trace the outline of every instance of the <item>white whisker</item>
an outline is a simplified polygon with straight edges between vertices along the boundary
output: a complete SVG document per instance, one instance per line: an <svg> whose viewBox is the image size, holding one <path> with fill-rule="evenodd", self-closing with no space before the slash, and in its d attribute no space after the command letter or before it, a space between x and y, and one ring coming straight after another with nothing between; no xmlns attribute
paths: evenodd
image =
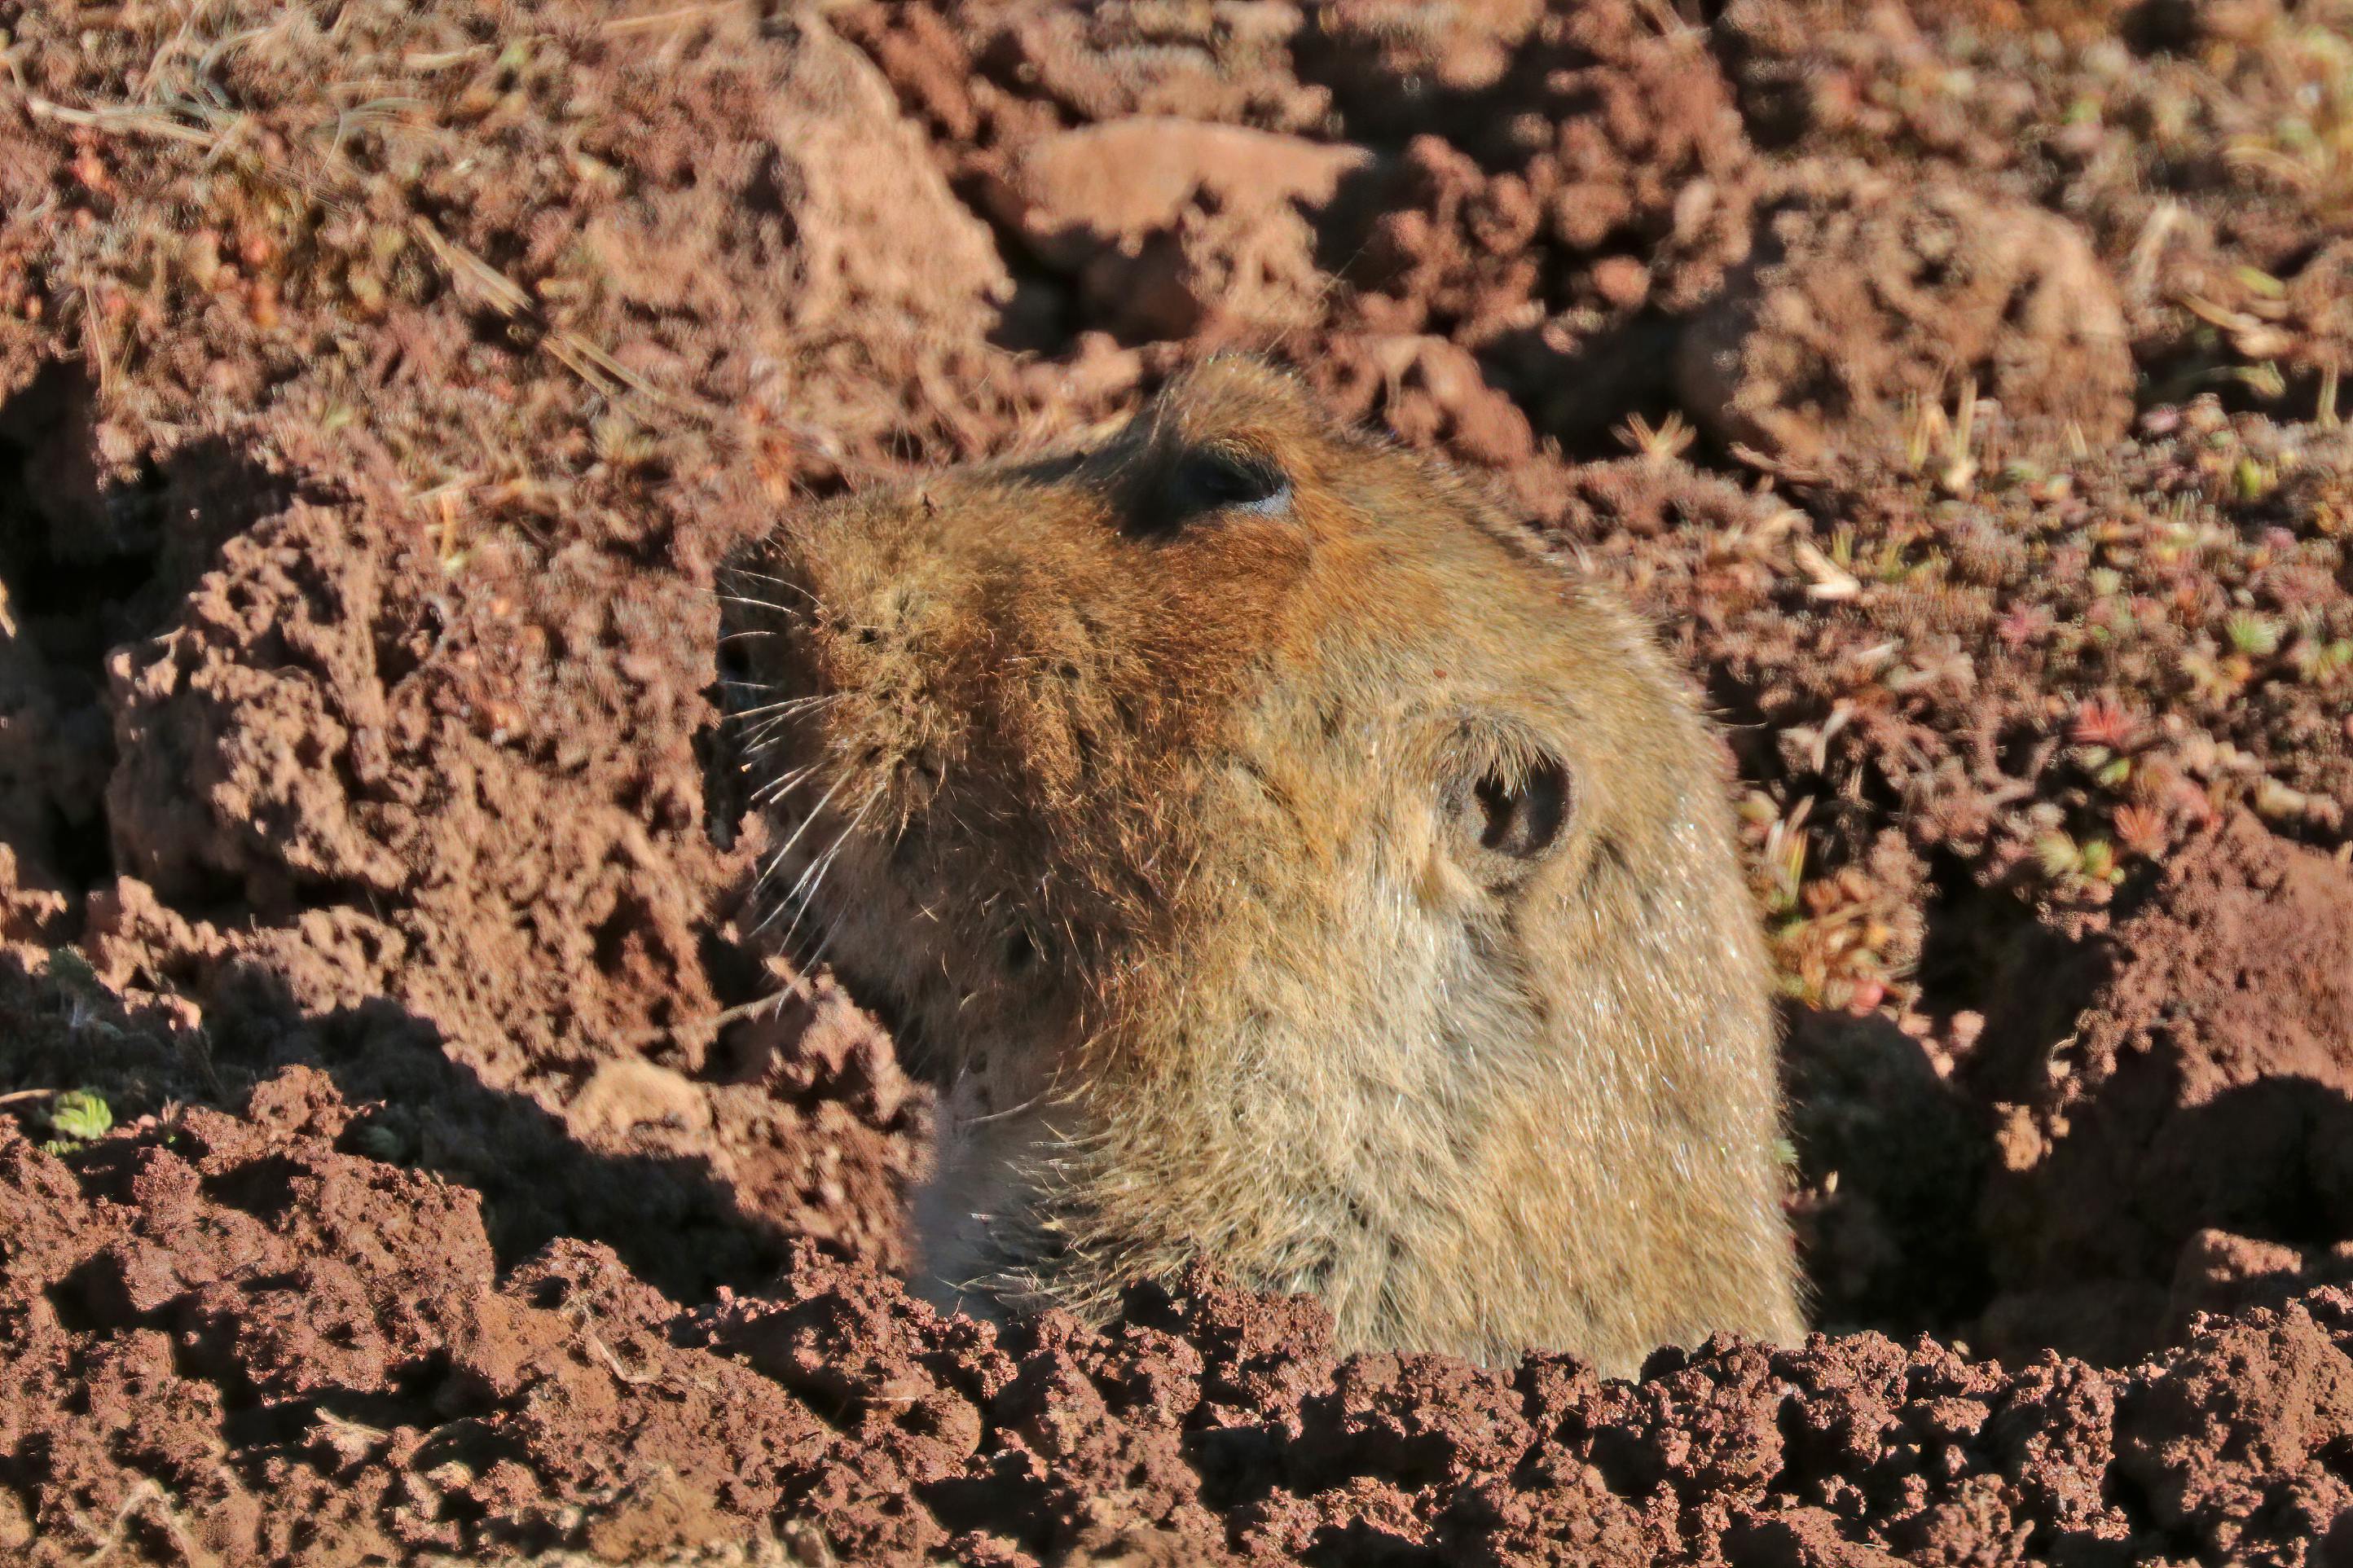
<svg viewBox="0 0 2353 1568"><path fill-rule="evenodd" d="M763 785L751 795L749 805L764 805L781 799L807 780L823 764L813 763L778 777Z"/></svg>
<svg viewBox="0 0 2353 1568"><path fill-rule="evenodd" d="M793 923L797 929L802 918L814 907L818 893L838 858L839 849L849 835L862 825L879 796L871 796L859 809L825 858L824 868L799 902ZM804 966L813 971L822 960L847 920L845 910L837 914Z"/></svg>
<svg viewBox="0 0 2353 1568"><path fill-rule="evenodd" d="M723 574L730 578L743 581L765 583L798 594L813 606L818 606L819 603L812 592L802 584L774 575L754 572L744 567L730 567L725 569Z"/></svg>
<svg viewBox="0 0 2353 1568"><path fill-rule="evenodd" d="M815 858L797 883L779 899L775 906L753 929L752 934L755 935L776 919L778 912L793 911L787 926L788 932L797 928L808 897L814 897L815 885L821 885L825 871L829 868L843 846L863 819L866 808L862 807L845 825L826 850ZM806 897L803 892L805 887L809 889Z"/></svg>
<svg viewBox="0 0 2353 1568"><path fill-rule="evenodd" d="M803 617L806 613L797 607L759 598L719 593L714 595L720 602L751 608L767 610L781 616L797 619Z"/></svg>
<svg viewBox="0 0 2353 1568"><path fill-rule="evenodd" d="M776 857L778 861L797 844L825 807L847 781L836 780L814 804L795 831L776 850Z"/></svg>
<svg viewBox="0 0 2353 1568"><path fill-rule="evenodd" d="M726 716L730 721L744 721L765 715L788 717L840 700L839 693L821 696L803 697L759 705L733 711Z"/></svg>

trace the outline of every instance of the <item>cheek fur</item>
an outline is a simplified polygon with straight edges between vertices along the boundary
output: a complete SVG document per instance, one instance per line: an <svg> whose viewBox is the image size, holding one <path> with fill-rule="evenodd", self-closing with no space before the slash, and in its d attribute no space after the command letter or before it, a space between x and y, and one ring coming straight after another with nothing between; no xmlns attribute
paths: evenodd
<svg viewBox="0 0 2353 1568"><path fill-rule="evenodd" d="M1441 917L1460 915L1474 903L1481 890L1448 851L1441 817L1435 809L1425 806L1406 815L1400 858L1419 867L1411 881L1415 900L1424 912Z"/></svg>

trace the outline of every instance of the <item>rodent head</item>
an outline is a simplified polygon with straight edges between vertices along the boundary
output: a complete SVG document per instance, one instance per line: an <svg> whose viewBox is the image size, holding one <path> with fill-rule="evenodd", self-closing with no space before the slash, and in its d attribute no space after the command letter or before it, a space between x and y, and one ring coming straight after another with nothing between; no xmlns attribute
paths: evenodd
<svg viewBox="0 0 2353 1568"><path fill-rule="evenodd" d="M1179 378L1127 425L1083 450L973 468L815 507L791 519L743 565L731 626L749 671L743 713L753 779L782 847L765 886L856 989L892 1011L910 1056L940 1082L978 1081L990 1114L1028 1113L1043 1186L1022 1222L1071 1247L1155 1257L1149 1205L1200 1183L1273 1180L1278 1168L1330 1187L1355 1156L1380 1163L1375 1103L1433 1119L1546 1087L1582 1016L1605 1032L1687 1005L1762 1015L1708 742L1636 622L1558 567L1535 557L1473 489L1439 466L1330 422L1292 380L1251 361L1222 360ZM1208 1250L1261 1254L1261 1279L1328 1286L1316 1219L1282 1237L1205 1190L1188 1234ZM1619 1068L1599 1065L1567 1092L1599 1136ZM1729 979L1661 973L1725 966ZM1687 1005L1649 993L1690 986Z"/></svg>

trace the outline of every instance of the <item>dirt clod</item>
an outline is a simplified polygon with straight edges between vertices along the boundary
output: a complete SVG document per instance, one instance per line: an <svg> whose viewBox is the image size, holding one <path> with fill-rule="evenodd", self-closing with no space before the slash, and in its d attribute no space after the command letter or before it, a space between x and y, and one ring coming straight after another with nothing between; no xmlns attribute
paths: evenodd
<svg viewBox="0 0 2353 1568"><path fill-rule="evenodd" d="M1911 189L1876 174L1808 168L1761 209L1753 253L1683 337L1676 367L1679 395L1716 437L1807 464L1830 452L1886 455L1950 446L1952 462L1973 461L1973 437L1990 436L2011 452L2049 451L2063 441L2105 444L2122 434L2132 410L2133 371L2116 292L2086 242L2063 218L2036 209L1990 203L1953 184Z"/></svg>

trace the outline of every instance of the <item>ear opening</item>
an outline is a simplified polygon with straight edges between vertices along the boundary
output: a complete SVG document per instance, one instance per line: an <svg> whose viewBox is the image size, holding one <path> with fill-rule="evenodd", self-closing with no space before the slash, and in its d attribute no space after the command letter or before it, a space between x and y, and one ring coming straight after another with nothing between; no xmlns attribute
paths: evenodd
<svg viewBox="0 0 2353 1568"><path fill-rule="evenodd" d="M1500 770L1489 770L1473 786L1472 795L1485 818L1479 843L1487 850L1518 859L1529 859L1544 854L1556 842L1567 824L1569 805L1567 768L1556 758L1542 755L1516 778Z"/></svg>
<svg viewBox="0 0 2353 1568"><path fill-rule="evenodd" d="M1513 886L1557 852L1567 839L1575 816L1576 793L1571 770L1557 753L1525 736L1482 737L1467 731L1440 785L1440 807L1451 853L1461 868L1481 884L1496 890Z"/></svg>

